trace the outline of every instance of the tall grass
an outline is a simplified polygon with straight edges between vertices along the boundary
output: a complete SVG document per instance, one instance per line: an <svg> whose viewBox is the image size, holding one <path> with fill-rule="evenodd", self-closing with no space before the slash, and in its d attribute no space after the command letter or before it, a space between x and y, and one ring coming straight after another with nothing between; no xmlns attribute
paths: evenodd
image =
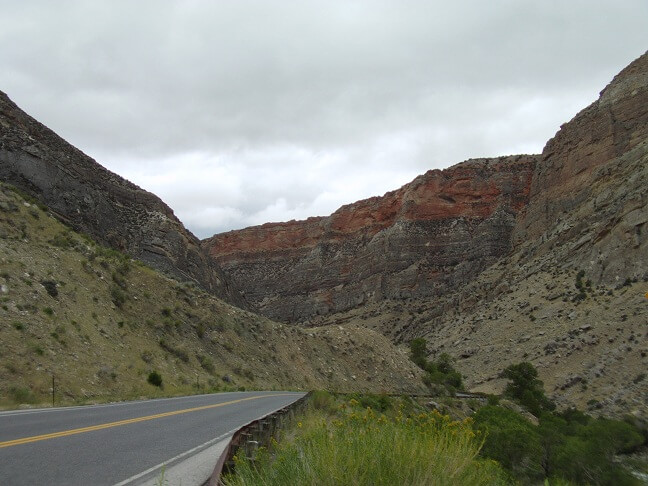
<svg viewBox="0 0 648 486"><path fill-rule="evenodd" d="M225 478L225 484L230 485L437 485L486 485L507 484L506 477L499 465L493 461L477 458L481 442L475 435L468 421L457 422L436 412L405 416L400 409L390 416L375 413L371 408L361 409L354 399L349 404L339 409L333 417L320 411L310 411L297 426L293 439L272 444L271 451L260 449L253 461L243 457L236 457L235 475Z"/></svg>

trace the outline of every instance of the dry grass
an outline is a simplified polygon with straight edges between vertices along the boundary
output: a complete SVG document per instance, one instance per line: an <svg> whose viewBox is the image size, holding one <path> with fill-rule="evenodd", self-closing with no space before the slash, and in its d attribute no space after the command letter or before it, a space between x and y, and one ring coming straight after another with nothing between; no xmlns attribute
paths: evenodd
<svg viewBox="0 0 648 486"><path fill-rule="evenodd" d="M120 253L103 247L68 229L36 205L26 201L5 186L0 185L0 343L0 406L11 407L24 403L51 404L51 375L56 375L57 403L79 403L174 395L219 390L329 387L350 389L399 390L402 383L416 391L415 370L404 352L399 352L383 337L362 329L346 328L304 330L281 325L224 303L194 286L169 279ZM366 355L381 356L385 362L371 369L362 364ZM152 371L161 373L164 389L148 384L147 378Z"/></svg>
<svg viewBox="0 0 648 486"><path fill-rule="evenodd" d="M476 458L482 441L474 434L469 421L455 421L437 412L417 412L405 413L401 407L388 414L377 413L370 408L363 409L354 399L332 412L330 403L324 403L324 410L312 410L295 426L294 437L274 444L271 453L263 448L252 461L237 457L235 475L227 477L225 481L228 486L273 485L297 484L302 485L483 485L507 484L506 476L496 462Z"/></svg>

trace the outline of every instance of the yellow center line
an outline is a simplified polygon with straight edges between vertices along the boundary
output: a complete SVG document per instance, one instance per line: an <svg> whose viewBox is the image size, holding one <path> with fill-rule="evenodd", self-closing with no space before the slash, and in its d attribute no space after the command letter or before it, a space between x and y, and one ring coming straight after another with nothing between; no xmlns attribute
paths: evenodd
<svg viewBox="0 0 648 486"><path fill-rule="evenodd" d="M167 417L182 414L220 407L246 401L269 397L286 396L289 394L282 394L278 395L262 395L239 399L221 403L185 409L134 418L96 425L29 437L0 442L0 448L10 447L17 445L46 440L110 428L125 425Z"/></svg>

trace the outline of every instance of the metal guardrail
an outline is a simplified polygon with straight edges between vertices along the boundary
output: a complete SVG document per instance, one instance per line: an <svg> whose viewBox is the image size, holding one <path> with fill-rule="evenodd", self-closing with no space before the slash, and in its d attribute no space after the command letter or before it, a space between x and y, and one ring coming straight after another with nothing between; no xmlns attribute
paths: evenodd
<svg viewBox="0 0 648 486"><path fill-rule="evenodd" d="M303 397L289 405L248 423L237 430L232 436L228 444L219 458L210 479L202 486L217 486L222 485L221 479L222 475L232 471L234 467L234 457L242 448L247 457L251 457L254 451L261 446L267 446L270 441L286 422L294 419L295 415L302 412L311 396L311 391Z"/></svg>

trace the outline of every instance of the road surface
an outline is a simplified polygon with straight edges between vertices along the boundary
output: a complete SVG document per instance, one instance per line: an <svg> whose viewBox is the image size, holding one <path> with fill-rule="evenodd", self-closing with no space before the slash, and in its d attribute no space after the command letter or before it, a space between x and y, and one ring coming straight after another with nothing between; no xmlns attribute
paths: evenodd
<svg viewBox="0 0 648 486"><path fill-rule="evenodd" d="M305 394L289 392L236 392L91 406L0 412L0 485L4 486L41 484L51 486L136 484L144 479L161 475L156 467L193 449L193 454L226 437L242 425L294 402ZM143 471L149 471L144 477L140 476Z"/></svg>

